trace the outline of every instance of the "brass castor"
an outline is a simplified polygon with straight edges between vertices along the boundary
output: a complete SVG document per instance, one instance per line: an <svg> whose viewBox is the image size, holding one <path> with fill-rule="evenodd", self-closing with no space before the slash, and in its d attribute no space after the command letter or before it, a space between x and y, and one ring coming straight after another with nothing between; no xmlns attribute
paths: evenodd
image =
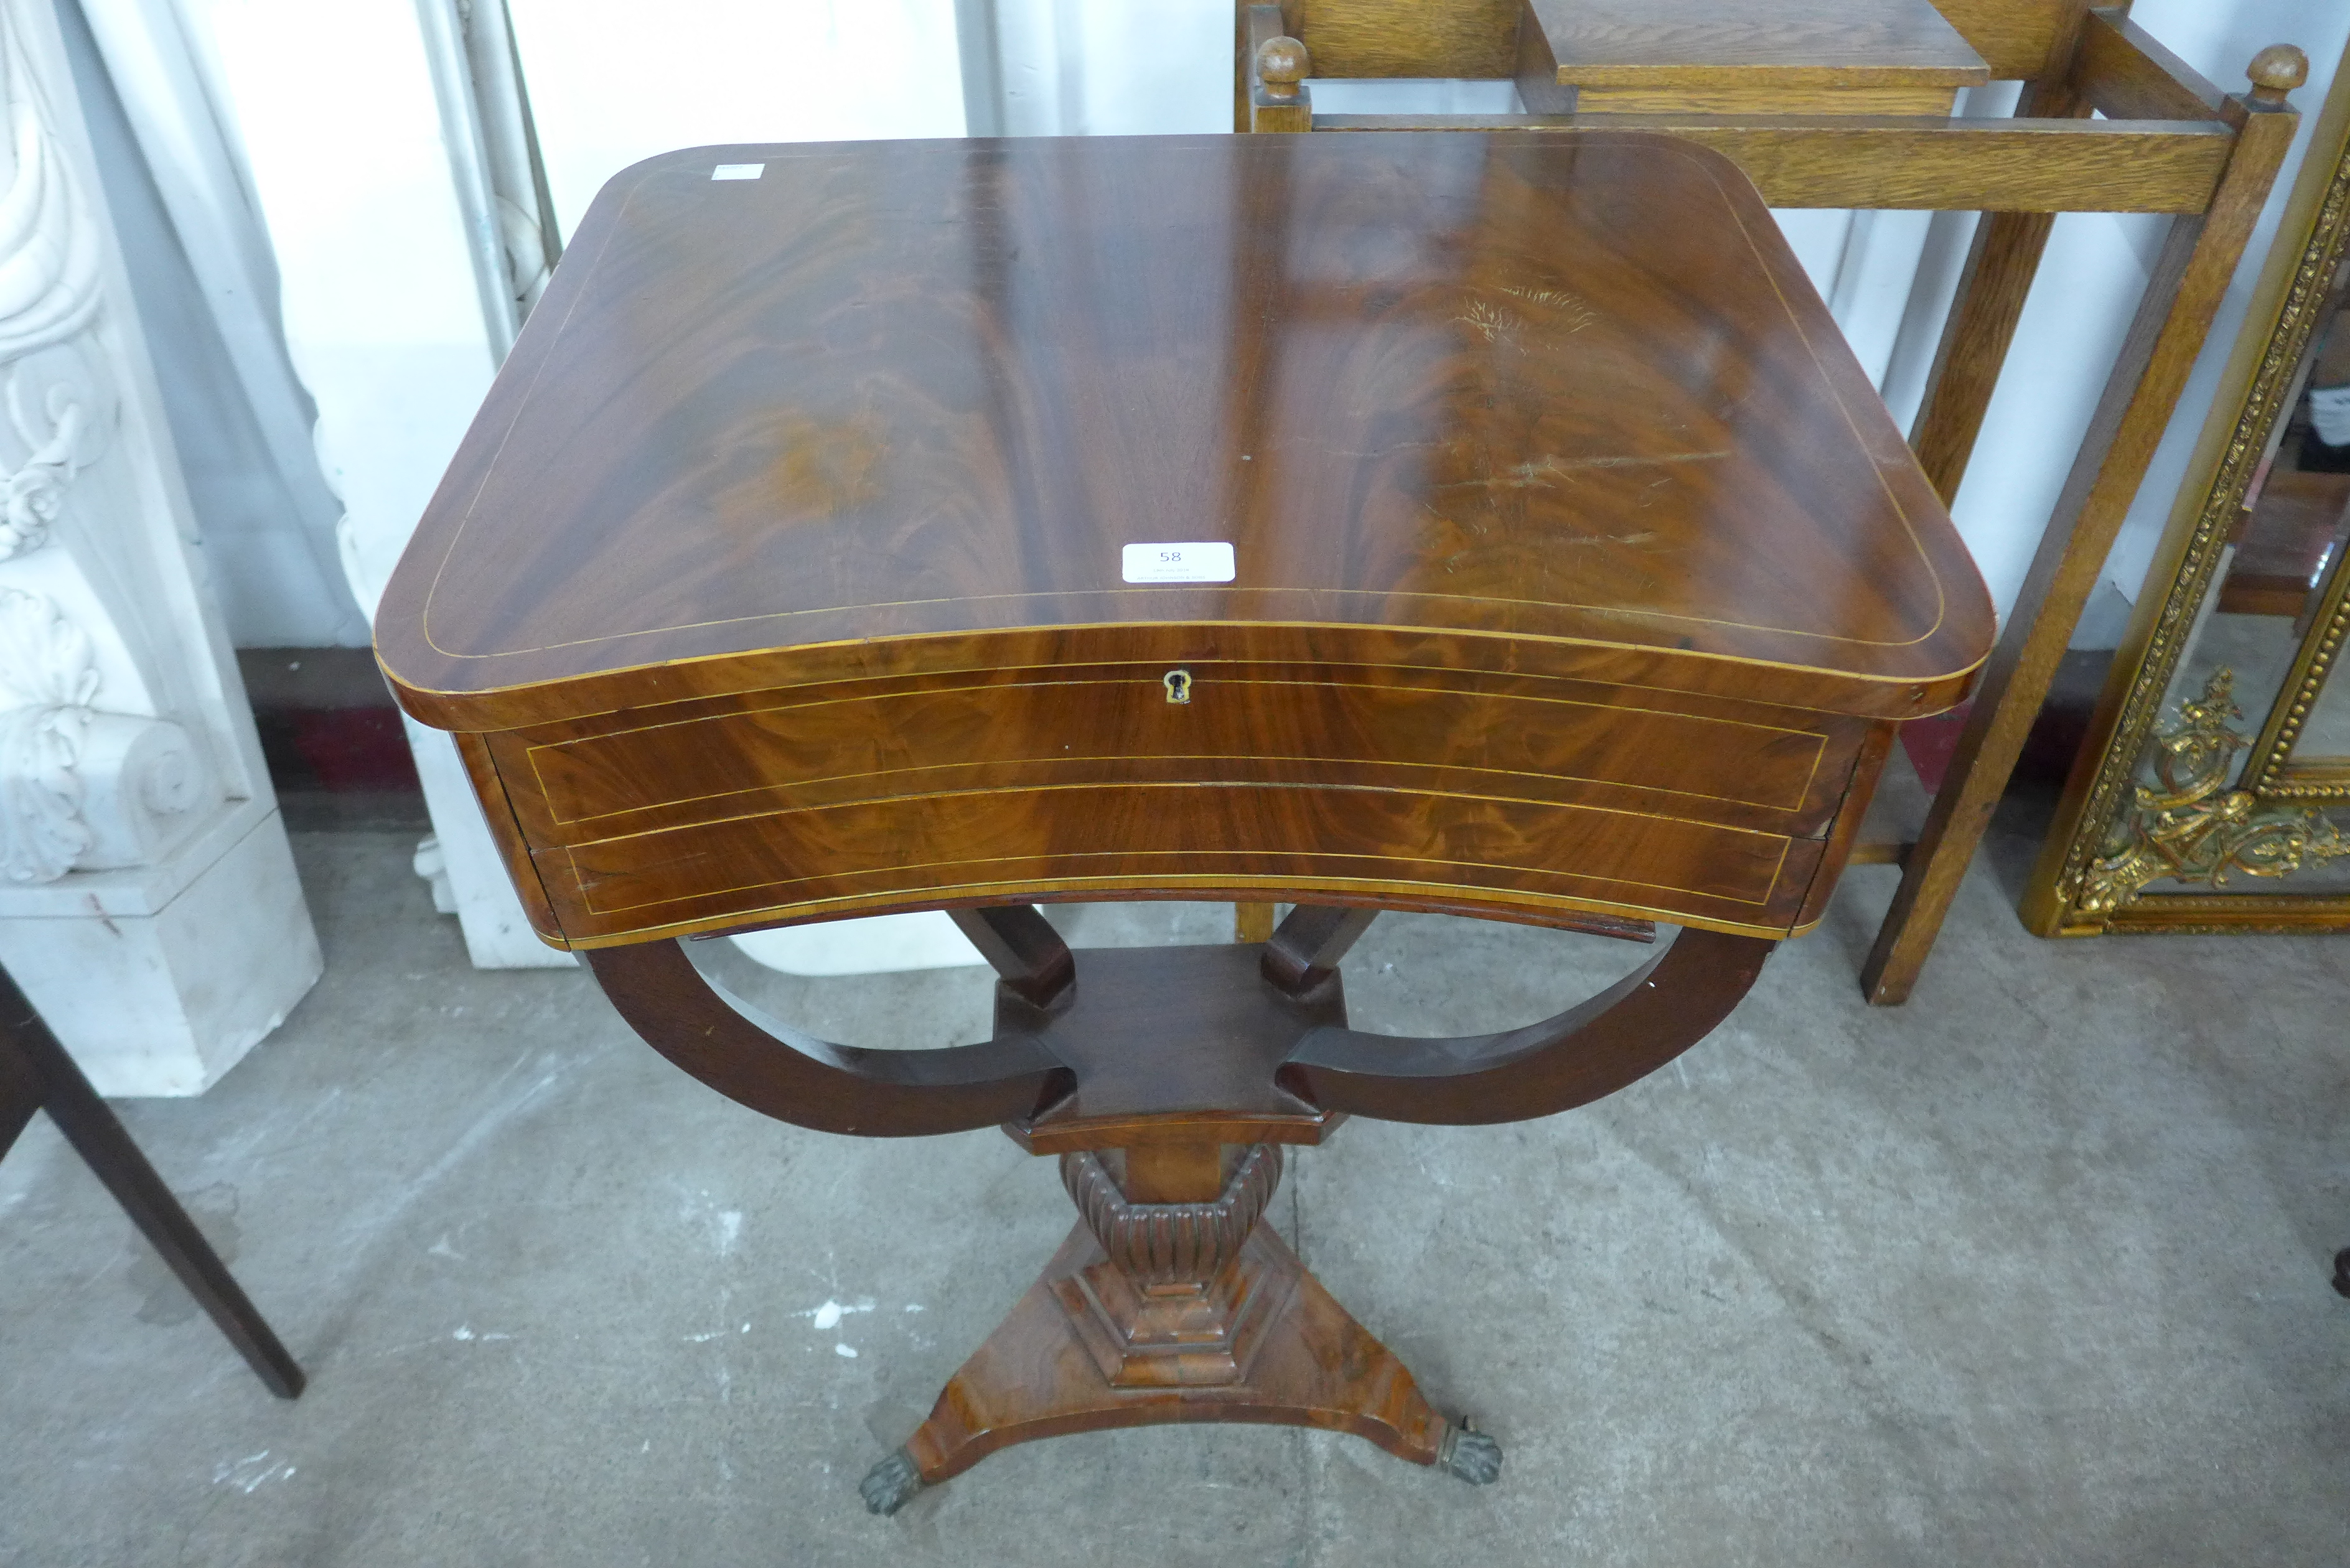
<svg viewBox="0 0 2350 1568"><path fill-rule="evenodd" d="M1446 1427L1437 1461L1438 1468L1472 1485L1488 1485L1498 1480L1503 1461L1502 1450L1493 1437L1475 1430L1465 1422Z"/></svg>
<svg viewBox="0 0 2350 1568"><path fill-rule="evenodd" d="M859 1483L859 1491L869 1512L883 1517L894 1514L922 1489L924 1483L913 1458L903 1447L879 1460Z"/></svg>

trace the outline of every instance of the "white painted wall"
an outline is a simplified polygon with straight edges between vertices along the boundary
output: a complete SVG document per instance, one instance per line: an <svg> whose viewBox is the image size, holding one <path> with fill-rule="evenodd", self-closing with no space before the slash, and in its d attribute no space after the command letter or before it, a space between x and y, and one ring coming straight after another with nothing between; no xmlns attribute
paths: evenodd
<svg viewBox="0 0 2350 1568"><path fill-rule="evenodd" d="M1019 134L1214 131L1229 125L1229 6L1224 0L671 0L656 18L621 0L510 0L559 222L567 231L605 178L650 153L702 142L961 134L967 119L958 14L998 91L971 107L972 123ZM303 374L350 417L326 419L322 440L345 503L414 513L485 381L456 253L446 251L446 175L404 0L87 0L94 12L179 9L262 181L280 193L269 216ZM2158 220L2074 214L2061 220L1955 515L2001 604L2011 600L2070 461L2158 239ZM1898 415L1907 418L1930 358L1950 275L1971 224L1963 215L1788 213L1783 226ZM2136 17L2223 87L2241 86L2243 63L2265 42L2301 43L2321 73L2296 99L2314 109L2350 24L2343 0L2138 0ZM338 607L292 537L302 509L250 505L210 526L234 635L246 643L338 628ZM2107 573L2135 595L2251 284L2247 268ZM1498 109L1512 101L1505 83L1318 85L1322 108ZM401 244L352 243L360 230L403 234ZM197 462L200 491L223 464Z"/></svg>
<svg viewBox="0 0 2350 1568"><path fill-rule="evenodd" d="M952 0L671 0L652 10L635 0L508 0L559 223L567 236L597 191L613 173L648 156L686 146L735 142L962 136L965 123Z"/></svg>
<svg viewBox="0 0 2350 1568"><path fill-rule="evenodd" d="M294 364L317 402L317 451L345 510L338 530L345 578L369 615L490 381L496 364L414 0L178 0L234 124L281 273L284 329ZM449 738L411 724L409 732L436 832L418 857L442 912L458 915L469 954L480 967L535 967L572 961L534 937L501 867Z"/></svg>
<svg viewBox="0 0 2350 1568"><path fill-rule="evenodd" d="M363 643L368 626L342 579L334 532L342 506L320 473L310 434L315 410L286 355L276 263L236 147L224 135L214 92L170 0L57 0L58 17L149 341L222 613L238 646L309 646Z"/></svg>

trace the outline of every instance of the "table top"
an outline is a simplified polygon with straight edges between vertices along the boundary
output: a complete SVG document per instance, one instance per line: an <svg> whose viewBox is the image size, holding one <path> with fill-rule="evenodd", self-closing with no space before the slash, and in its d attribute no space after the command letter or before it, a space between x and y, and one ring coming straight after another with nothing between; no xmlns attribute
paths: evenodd
<svg viewBox="0 0 2350 1568"><path fill-rule="evenodd" d="M428 723L483 731L794 681L1124 656L1307 657L1621 679L1897 719L1938 711L1960 695L1992 637L1990 601L1942 507L1745 177L1703 148L1647 133L1442 133L814 144L686 150L631 167L599 194L455 458L382 602L378 652L405 705ZM1230 581L1129 581L1139 544L1146 578L1172 545L1230 545ZM1218 551L1191 549L1171 570L1214 574Z"/></svg>

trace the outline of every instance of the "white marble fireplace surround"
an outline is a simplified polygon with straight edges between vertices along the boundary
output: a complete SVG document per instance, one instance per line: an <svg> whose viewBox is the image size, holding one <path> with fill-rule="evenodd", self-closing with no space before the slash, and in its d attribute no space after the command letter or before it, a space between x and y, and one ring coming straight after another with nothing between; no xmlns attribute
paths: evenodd
<svg viewBox="0 0 2350 1568"><path fill-rule="evenodd" d="M206 568L50 0L0 0L0 959L106 1096L200 1094L284 1018L320 973L319 954L225 633L204 587Z"/></svg>

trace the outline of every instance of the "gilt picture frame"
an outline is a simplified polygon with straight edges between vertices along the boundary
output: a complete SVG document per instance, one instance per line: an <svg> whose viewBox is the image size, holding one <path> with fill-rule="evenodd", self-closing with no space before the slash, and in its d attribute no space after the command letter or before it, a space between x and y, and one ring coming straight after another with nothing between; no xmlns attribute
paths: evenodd
<svg viewBox="0 0 2350 1568"><path fill-rule="evenodd" d="M2350 444L2323 441L2350 421L2350 71L2337 70L2214 406L2020 905L2025 925L2043 937L2164 932L2350 930L2350 679L2331 683L2350 624Z"/></svg>

